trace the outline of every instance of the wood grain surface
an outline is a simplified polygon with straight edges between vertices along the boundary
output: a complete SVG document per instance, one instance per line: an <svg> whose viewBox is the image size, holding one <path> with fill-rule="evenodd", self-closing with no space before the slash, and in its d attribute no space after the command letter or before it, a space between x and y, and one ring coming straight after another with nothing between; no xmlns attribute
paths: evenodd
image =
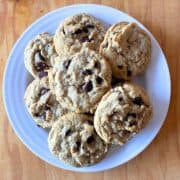
<svg viewBox="0 0 180 180"><path fill-rule="evenodd" d="M65 179L70 180L80 180L84 179L89 180L160 180L180 180L180 83L179 79L180 75L180 0L93 0L83 0L85 1L77 0L0 0L0 85L1 83L0 92L0 150L0 180L42 180L61 180ZM38 158L27 149L16 136L10 125L3 105L2 94L2 81L4 68L10 51L13 45L22 32L35 20L41 16L54 9L67 5L73 4L76 3L95 3L108 5L119 9L135 17L147 27L154 35L160 44L167 58L170 70L172 83L172 94L170 107L168 115L164 124L158 135L148 148L138 156L124 165L104 172L94 173L76 173L63 170L54 167L46 163Z"/></svg>

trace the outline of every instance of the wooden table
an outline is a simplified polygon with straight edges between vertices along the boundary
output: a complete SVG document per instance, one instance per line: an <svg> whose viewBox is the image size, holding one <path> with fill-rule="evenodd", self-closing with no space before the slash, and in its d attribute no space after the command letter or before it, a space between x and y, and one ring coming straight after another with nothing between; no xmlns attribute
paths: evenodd
<svg viewBox="0 0 180 180"><path fill-rule="evenodd" d="M41 180L49 179L53 180L57 179L82 180L80 179L93 180L102 180L160 180L164 179L169 180L180 180L180 81L178 81L180 76L180 48L180 0L129 0L125 1L121 0L94 0L90 1L72 0L0 0L0 82L2 82L4 68L7 61L8 55L13 45L22 32L35 20L49 11L60 7L74 3L84 3L82 2L101 3L107 5L112 6L128 13L136 18L146 26L154 35L160 44L167 58L170 70L173 89L172 90L172 95L170 109L164 125L156 138L146 150L137 157L124 165L104 172L94 173L76 173L58 169L46 163L38 158L25 147L16 136L9 123L5 112L1 95L0 100L0 179L3 180L19 180L24 179ZM3 89L0 86L0 91Z"/></svg>

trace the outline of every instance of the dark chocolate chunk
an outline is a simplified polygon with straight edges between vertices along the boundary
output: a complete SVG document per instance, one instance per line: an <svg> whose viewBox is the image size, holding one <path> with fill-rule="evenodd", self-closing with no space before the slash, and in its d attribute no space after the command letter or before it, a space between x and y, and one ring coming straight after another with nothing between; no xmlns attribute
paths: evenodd
<svg viewBox="0 0 180 180"><path fill-rule="evenodd" d="M65 136L69 136L72 132L71 129L68 129L65 134Z"/></svg>
<svg viewBox="0 0 180 180"><path fill-rule="evenodd" d="M79 40L81 43L86 42L91 42L92 39L89 39L88 36L84 36L80 39Z"/></svg>
<svg viewBox="0 0 180 180"><path fill-rule="evenodd" d="M135 97L132 101L134 104L139 105L139 106L144 104L144 103L141 97Z"/></svg>
<svg viewBox="0 0 180 180"><path fill-rule="evenodd" d="M65 61L63 65L65 68L65 69L69 69L68 68L71 62L71 60L66 60L68 61Z"/></svg>
<svg viewBox="0 0 180 180"><path fill-rule="evenodd" d="M95 25L88 24L90 25L86 25L86 28L90 29L91 27L93 30L94 26Z"/></svg>
<svg viewBox="0 0 180 180"><path fill-rule="evenodd" d="M122 99L124 98L120 97L118 98L119 102L122 102L124 100Z"/></svg>
<svg viewBox="0 0 180 180"><path fill-rule="evenodd" d="M88 30L94 28L94 26L92 25L85 25L87 26L83 27L82 32L87 33L90 31Z"/></svg>
<svg viewBox="0 0 180 180"><path fill-rule="evenodd" d="M99 62L97 60L94 65L95 68L100 69L100 67L101 67Z"/></svg>
<svg viewBox="0 0 180 180"><path fill-rule="evenodd" d="M50 90L50 89L43 87L40 89L39 96L45 95L44 94Z"/></svg>
<svg viewBox="0 0 180 180"><path fill-rule="evenodd" d="M85 33L88 33L89 31L87 27L85 27L81 30Z"/></svg>
<svg viewBox="0 0 180 180"><path fill-rule="evenodd" d="M129 124L129 126L136 126L137 125L137 121L131 121Z"/></svg>
<svg viewBox="0 0 180 180"><path fill-rule="evenodd" d="M51 106L47 104L44 106L44 110L47 111L51 109L50 107Z"/></svg>
<svg viewBox="0 0 180 180"><path fill-rule="evenodd" d="M88 137L86 141L87 141L88 144L90 144L95 141L93 134L92 136Z"/></svg>
<svg viewBox="0 0 180 180"><path fill-rule="evenodd" d="M87 121L89 125L93 125L93 120L87 120Z"/></svg>
<svg viewBox="0 0 180 180"><path fill-rule="evenodd" d="M120 69L123 69L123 65L118 65L119 70Z"/></svg>
<svg viewBox="0 0 180 180"><path fill-rule="evenodd" d="M63 27L62 31L65 36L65 31Z"/></svg>
<svg viewBox="0 0 180 180"><path fill-rule="evenodd" d="M77 29L73 34L76 34L77 35L82 33L82 30L81 29Z"/></svg>
<svg viewBox="0 0 180 180"><path fill-rule="evenodd" d="M46 116L46 112L42 111L43 112L36 113L35 116L40 118L44 120L45 120Z"/></svg>
<svg viewBox="0 0 180 180"><path fill-rule="evenodd" d="M79 151L81 144L80 140L79 142L78 140L76 143L76 151Z"/></svg>
<svg viewBox="0 0 180 180"><path fill-rule="evenodd" d="M122 81L114 77L112 77L111 85L115 85L121 82Z"/></svg>
<svg viewBox="0 0 180 180"><path fill-rule="evenodd" d="M128 118L131 117L136 118L136 114L134 113L127 113L126 118L125 116L124 121L128 121Z"/></svg>
<svg viewBox="0 0 180 180"><path fill-rule="evenodd" d="M97 76L96 79L96 81L98 84L102 84L103 80L101 77Z"/></svg>
<svg viewBox="0 0 180 180"><path fill-rule="evenodd" d="M123 130L123 135L125 136L129 136L130 135L130 131L127 130Z"/></svg>
<svg viewBox="0 0 180 180"><path fill-rule="evenodd" d="M82 87L82 88L84 92L88 92L92 90L93 88L92 82L91 81L87 81L89 82L83 84Z"/></svg>
<svg viewBox="0 0 180 180"><path fill-rule="evenodd" d="M127 75L129 78L132 74L132 71L131 70L127 70Z"/></svg>
<svg viewBox="0 0 180 180"><path fill-rule="evenodd" d="M93 115L93 114L89 112L88 112L83 113L90 116Z"/></svg>
<svg viewBox="0 0 180 180"><path fill-rule="evenodd" d="M87 69L81 72L83 73L81 74L86 75L92 75L93 73L93 71L89 69Z"/></svg>
<svg viewBox="0 0 180 180"><path fill-rule="evenodd" d="M136 113L128 113L127 116L129 117L130 116L134 118L136 118Z"/></svg>
<svg viewBox="0 0 180 180"><path fill-rule="evenodd" d="M44 70L49 68L50 67L46 64L42 62L38 62L35 66L36 70L39 72L44 71Z"/></svg>
<svg viewBox="0 0 180 180"><path fill-rule="evenodd" d="M39 77L40 79L48 75L48 72L46 71L40 71L39 73Z"/></svg>

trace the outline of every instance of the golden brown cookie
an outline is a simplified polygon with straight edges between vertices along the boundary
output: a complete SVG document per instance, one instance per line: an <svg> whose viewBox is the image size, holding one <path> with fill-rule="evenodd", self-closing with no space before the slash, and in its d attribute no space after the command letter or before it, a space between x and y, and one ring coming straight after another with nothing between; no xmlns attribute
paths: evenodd
<svg viewBox="0 0 180 180"><path fill-rule="evenodd" d="M120 22L118 23L113 25L109 28L101 45L100 46L100 52L104 57L108 59L111 65L113 75L115 78L128 80L135 76L142 74L146 70L151 58L151 41L149 37L145 31L140 28L137 24L133 23L124 22Z"/></svg>
<svg viewBox="0 0 180 180"><path fill-rule="evenodd" d="M95 113L94 121L95 129L98 134L105 142L114 144L118 144L122 145L128 141L132 137L141 130L150 119L152 115L152 107L150 103L149 98L147 94L143 88L139 86L132 83L124 83L112 89L105 94L101 100L99 104Z"/></svg>
<svg viewBox="0 0 180 180"><path fill-rule="evenodd" d="M82 13L83 14L78 14L68 17L63 21L60 24L57 30L56 31L54 38L55 47L57 52L60 56L62 55L66 55L73 54L81 50L82 47L87 47L93 50L99 51L99 48L100 44L103 40L105 33L105 29L101 22L94 17L88 14Z"/></svg>
<svg viewBox="0 0 180 180"><path fill-rule="evenodd" d="M52 154L53 154L58 158L68 164L79 167L80 166L88 166L98 162L105 156L109 148L107 147L109 147L96 133L94 129L93 122L93 117L91 116L79 114L71 113L61 117L53 126L49 134L48 141L49 148Z"/></svg>
<svg viewBox="0 0 180 180"><path fill-rule="evenodd" d="M65 108L69 108L73 111L79 113L90 112L94 112L95 108L96 108L97 104L103 95L110 89L111 85L111 70L110 66L106 60L102 56L96 52L86 48L82 48L81 51L73 55L61 58L60 57L56 58L55 62L56 62L54 67L52 73L49 74L50 84L52 88L55 93L58 100Z"/></svg>

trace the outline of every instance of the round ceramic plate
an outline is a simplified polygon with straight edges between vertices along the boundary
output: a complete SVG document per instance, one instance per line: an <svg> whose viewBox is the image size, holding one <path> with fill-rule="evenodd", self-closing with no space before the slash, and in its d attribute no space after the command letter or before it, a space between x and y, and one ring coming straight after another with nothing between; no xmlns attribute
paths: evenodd
<svg viewBox="0 0 180 180"><path fill-rule="evenodd" d="M84 5L74 5L61 8L51 12L42 17L31 25L21 36L16 43L11 51L4 75L3 88L3 95L5 107L8 115L9 120L14 130L23 143L36 155L47 162L57 167L66 169L68 170L84 172L92 172L106 170L123 164L136 156L148 146L157 134L161 127L165 119L168 109L170 98L170 75L165 57L159 45L151 33L141 24L137 20L122 12L113 8L99 5L88 4ZM47 32L54 33L60 21L69 16L77 13L81 13L83 12L88 13L93 15L108 25L121 21L135 22L148 33L152 41L152 58L151 63L145 75L136 79L138 83L144 86L147 90L154 108L154 113L153 117L145 128L125 145L122 147L113 147L105 158L100 162L92 166L81 168L76 168L65 164L54 157L49 151L47 141L48 133L44 130L36 126L36 125L27 111L23 99L24 93L28 83L30 75L26 70L23 61L24 57L23 52L25 47L30 39L31 39L41 32Z"/></svg>

